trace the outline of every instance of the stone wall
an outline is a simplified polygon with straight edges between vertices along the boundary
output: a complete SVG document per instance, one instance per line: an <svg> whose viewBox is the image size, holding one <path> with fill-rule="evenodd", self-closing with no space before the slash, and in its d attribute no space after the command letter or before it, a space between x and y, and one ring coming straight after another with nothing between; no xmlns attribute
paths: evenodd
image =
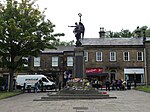
<svg viewBox="0 0 150 112"><path fill-rule="evenodd" d="M89 61L85 62L85 66L86 68L84 69L89 68L103 68L105 72L110 72L111 69L114 69L118 72L116 73L118 78L124 79L124 68L130 68L130 67L134 68L138 67L136 68L142 67L142 68L146 67L144 65L144 61L137 61L137 51L142 51L144 54L144 50L143 46L120 46L122 47L118 46L98 46L88 47L89 46L85 47L85 51L88 52L88 60ZM130 61L123 61L123 52L129 52L130 54ZM102 52L102 61L96 61L96 52ZM110 61L110 52L116 52L116 61Z"/></svg>

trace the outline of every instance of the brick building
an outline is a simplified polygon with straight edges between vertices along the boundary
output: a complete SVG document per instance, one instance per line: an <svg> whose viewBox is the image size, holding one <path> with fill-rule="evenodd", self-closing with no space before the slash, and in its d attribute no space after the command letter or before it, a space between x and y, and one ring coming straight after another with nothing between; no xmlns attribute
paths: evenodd
<svg viewBox="0 0 150 112"><path fill-rule="evenodd" d="M111 81L114 80L118 80L118 79L134 81L132 80L136 79L138 83L144 84L145 82L145 61L144 57L145 51L144 52L145 47L142 38L86 38L82 41L84 48L86 58L87 57L85 61L85 65L86 69L101 69L100 73L97 73L97 75L100 75L105 76L105 73ZM90 75L91 77L93 73L91 73Z"/></svg>
<svg viewBox="0 0 150 112"><path fill-rule="evenodd" d="M84 48L85 68L85 75L89 78L97 77L102 80L106 80L108 77L111 81L119 79L133 81L135 78L139 84L150 84L150 38L146 38L146 40L142 40L144 39L140 37L135 37L133 38L85 38L82 40L82 47ZM28 60L29 64L24 66L27 68L29 67L31 69L25 69L20 73L16 73L16 75L19 74L43 74L50 77L55 77L55 78L57 82L62 81L63 81L63 77L64 73L71 74L73 74L74 66L74 50L75 46L58 46L57 49L47 49L41 53L38 57L29 57Z"/></svg>
<svg viewBox="0 0 150 112"><path fill-rule="evenodd" d="M120 79L124 80L128 80L133 81L135 78L139 84L143 84L147 83L150 84L150 73L148 68L150 68L150 49L149 51L150 45L150 39L148 38L144 41L143 42L143 38L135 37L133 38L84 38L82 41L82 47L84 47L85 67L85 72L86 76L90 78L94 77L98 77L102 80L104 80L108 77L111 81L114 80ZM40 66L38 67L34 66L33 61L34 63L34 59L32 59L32 65L34 68L34 72L49 75L61 76L61 79L59 76L59 80L63 80L63 75L65 71L69 72L69 73L73 74L74 56L74 50L75 46L58 46L58 50L46 50L41 53L40 58Z"/></svg>

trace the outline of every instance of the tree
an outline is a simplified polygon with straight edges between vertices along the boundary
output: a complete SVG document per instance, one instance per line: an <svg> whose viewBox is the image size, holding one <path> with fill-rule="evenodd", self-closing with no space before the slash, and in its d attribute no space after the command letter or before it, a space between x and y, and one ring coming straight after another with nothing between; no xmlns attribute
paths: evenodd
<svg viewBox="0 0 150 112"><path fill-rule="evenodd" d="M26 62L26 61L23 57L33 56L37 56L40 52L46 48L47 48L51 49L56 47L50 43L54 40L56 40L55 36L61 36L65 35L60 33L56 34L53 34L54 30L52 29L56 26L49 20L46 20L44 15L45 9L43 12L39 11L38 5L35 5L36 0L23 0L19 3L15 0L6 0L7 3L3 5L1 3L0 14L0 50L1 62L1 66L9 71L10 76L10 80L9 91L13 90L13 77L15 72L23 66Z"/></svg>
<svg viewBox="0 0 150 112"><path fill-rule="evenodd" d="M138 26L133 32L133 34L136 34L133 36L138 37L142 37L145 36L143 35L148 36L149 33L147 29L149 27L145 26L140 27Z"/></svg>
<svg viewBox="0 0 150 112"><path fill-rule="evenodd" d="M146 31L146 36L149 37L150 37L150 29L149 27Z"/></svg>
<svg viewBox="0 0 150 112"><path fill-rule="evenodd" d="M52 42L52 45L57 46L70 46L74 44L74 40L67 42L64 41L60 41L60 39L56 39L56 40Z"/></svg>
<svg viewBox="0 0 150 112"><path fill-rule="evenodd" d="M120 33L120 37L127 38L129 38L133 36L133 35L127 28L126 30L122 29Z"/></svg>
<svg viewBox="0 0 150 112"><path fill-rule="evenodd" d="M127 29L127 30L122 29L121 32L114 32L110 31L107 33L109 33L107 37L112 38L128 38L132 37L133 34Z"/></svg>

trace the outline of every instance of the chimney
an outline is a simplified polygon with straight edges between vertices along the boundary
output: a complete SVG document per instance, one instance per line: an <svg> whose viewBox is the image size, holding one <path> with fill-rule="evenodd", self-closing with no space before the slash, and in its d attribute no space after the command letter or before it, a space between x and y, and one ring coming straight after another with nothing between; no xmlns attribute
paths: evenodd
<svg viewBox="0 0 150 112"><path fill-rule="evenodd" d="M100 38L105 37L105 34L104 27L100 27L99 36Z"/></svg>

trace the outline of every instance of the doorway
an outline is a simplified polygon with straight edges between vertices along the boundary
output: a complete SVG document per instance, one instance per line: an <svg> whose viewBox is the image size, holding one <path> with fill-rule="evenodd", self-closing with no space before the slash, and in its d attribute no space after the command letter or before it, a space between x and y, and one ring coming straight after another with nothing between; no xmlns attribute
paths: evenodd
<svg viewBox="0 0 150 112"><path fill-rule="evenodd" d="M111 84L113 80L116 80L116 70L111 70L110 73L110 78Z"/></svg>

